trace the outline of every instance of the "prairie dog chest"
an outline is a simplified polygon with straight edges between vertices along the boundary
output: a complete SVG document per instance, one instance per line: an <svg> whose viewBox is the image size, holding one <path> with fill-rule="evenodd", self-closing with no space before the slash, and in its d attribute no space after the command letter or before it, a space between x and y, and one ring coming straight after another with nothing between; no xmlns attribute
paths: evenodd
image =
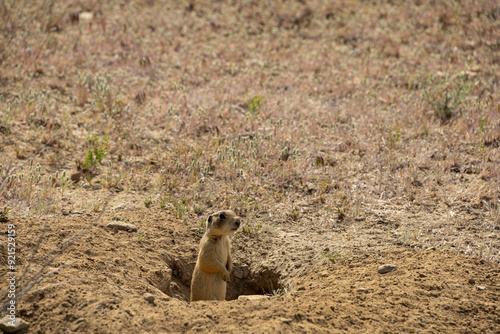
<svg viewBox="0 0 500 334"><path fill-rule="evenodd" d="M226 235L222 237L218 237L217 239L210 239L209 241L210 245L208 248L212 254L209 255L211 255L215 258L219 260L224 264L226 263L226 260L229 254L229 250L230 244L229 239Z"/></svg>

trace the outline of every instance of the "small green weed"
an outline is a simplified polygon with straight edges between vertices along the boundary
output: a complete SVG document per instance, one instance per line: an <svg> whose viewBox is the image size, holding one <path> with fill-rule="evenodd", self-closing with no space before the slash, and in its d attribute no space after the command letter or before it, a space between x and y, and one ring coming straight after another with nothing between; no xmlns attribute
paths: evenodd
<svg viewBox="0 0 500 334"><path fill-rule="evenodd" d="M263 104L263 97L261 96L254 96L253 98L248 101L248 106L249 114L247 114L247 117L250 116L254 118L256 117L261 108Z"/></svg>
<svg viewBox="0 0 500 334"><path fill-rule="evenodd" d="M5 222L9 221L9 217L8 216L11 209L12 208L4 207L5 208L1 211L0 212L0 222Z"/></svg>
<svg viewBox="0 0 500 334"><path fill-rule="evenodd" d="M84 160L80 160L76 162L78 169L87 170L93 169L99 165L105 157L109 146L109 137L106 135L103 140L99 140L96 136L91 136L87 138L87 146L88 148Z"/></svg>
<svg viewBox="0 0 500 334"><path fill-rule="evenodd" d="M433 108L435 116L443 122L449 120L453 115L457 113L459 108L465 101L472 87L472 82L469 81L465 72L455 75L451 75L447 73L441 76L431 74L424 84L423 87L423 94L427 101Z"/></svg>

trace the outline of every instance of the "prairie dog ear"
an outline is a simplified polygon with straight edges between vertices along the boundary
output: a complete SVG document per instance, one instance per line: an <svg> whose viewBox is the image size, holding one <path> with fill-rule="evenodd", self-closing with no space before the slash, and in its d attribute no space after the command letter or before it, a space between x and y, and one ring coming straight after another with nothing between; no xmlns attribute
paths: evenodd
<svg viewBox="0 0 500 334"><path fill-rule="evenodd" d="M226 215L225 217L224 213L220 213L219 218L222 220L226 219Z"/></svg>
<svg viewBox="0 0 500 334"><path fill-rule="evenodd" d="M213 217L211 216L209 216L207 220L207 227L210 227L211 226L213 221Z"/></svg>

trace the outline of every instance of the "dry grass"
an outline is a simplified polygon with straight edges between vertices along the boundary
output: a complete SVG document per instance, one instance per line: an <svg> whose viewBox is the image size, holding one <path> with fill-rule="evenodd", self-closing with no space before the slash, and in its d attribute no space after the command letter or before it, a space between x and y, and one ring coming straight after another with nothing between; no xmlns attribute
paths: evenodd
<svg viewBox="0 0 500 334"><path fill-rule="evenodd" d="M246 231L257 234L278 225L299 229L323 229L358 223L365 219L398 220L395 240L446 248L498 262L500 258L498 242L500 194L499 13L497 1L389 2L319 1L264 4L250 1L227 3L132 1L123 5L113 2L2 1L0 8L0 118L1 202L13 216L59 214L66 211L101 210L107 190L136 193L150 209L169 209L184 222L198 226L200 217L219 207L232 208L250 219ZM41 153L19 170L9 172L41 149ZM413 215L420 220L403 221Z"/></svg>

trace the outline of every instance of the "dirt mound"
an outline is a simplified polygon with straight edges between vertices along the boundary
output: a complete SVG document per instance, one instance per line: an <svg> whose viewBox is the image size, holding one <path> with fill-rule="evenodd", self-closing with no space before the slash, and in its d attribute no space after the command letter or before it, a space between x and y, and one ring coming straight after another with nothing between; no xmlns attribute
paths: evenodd
<svg viewBox="0 0 500 334"><path fill-rule="evenodd" d="M281 229L261 236L240 231L232 239L235 264L226 302L188 302L190 280L195 263L201 233L189 225L172 218L168 211L132 207L125 210L112 201L110 212L86 235L59 257L53 268L70 262L65 270L51 276L35 291L30 292L20 304L19 316L31 323L28 332L38 333L91 332L109 333L227 332L377 332L497 332L500 325L500 268L494 264L444 253L431 248L422 250L396 245L389 240L382 240L368 249L360 248L372 236L367 232L351 238L348 227L344 231L302 232L288 232ZM13 221L18 227L18 236L40 235L44 223L46 232L35 260L91 222L98 214L74 214L59 220L41 220ZM105 225L116 217L127 217L127 221L139 227L137 232L114 230ZM379 275L377 266L387 263L396 264L397 271ZM20 264L25 263L28 244L20 241ZM261 294L262 300L242 300L238 296ZM154 302L147 302L143 296L147 291L155 296ZM361 221L357 228L367 231L370 223ZM3 248L2 263L5 267L5 248Z"/></svg>

